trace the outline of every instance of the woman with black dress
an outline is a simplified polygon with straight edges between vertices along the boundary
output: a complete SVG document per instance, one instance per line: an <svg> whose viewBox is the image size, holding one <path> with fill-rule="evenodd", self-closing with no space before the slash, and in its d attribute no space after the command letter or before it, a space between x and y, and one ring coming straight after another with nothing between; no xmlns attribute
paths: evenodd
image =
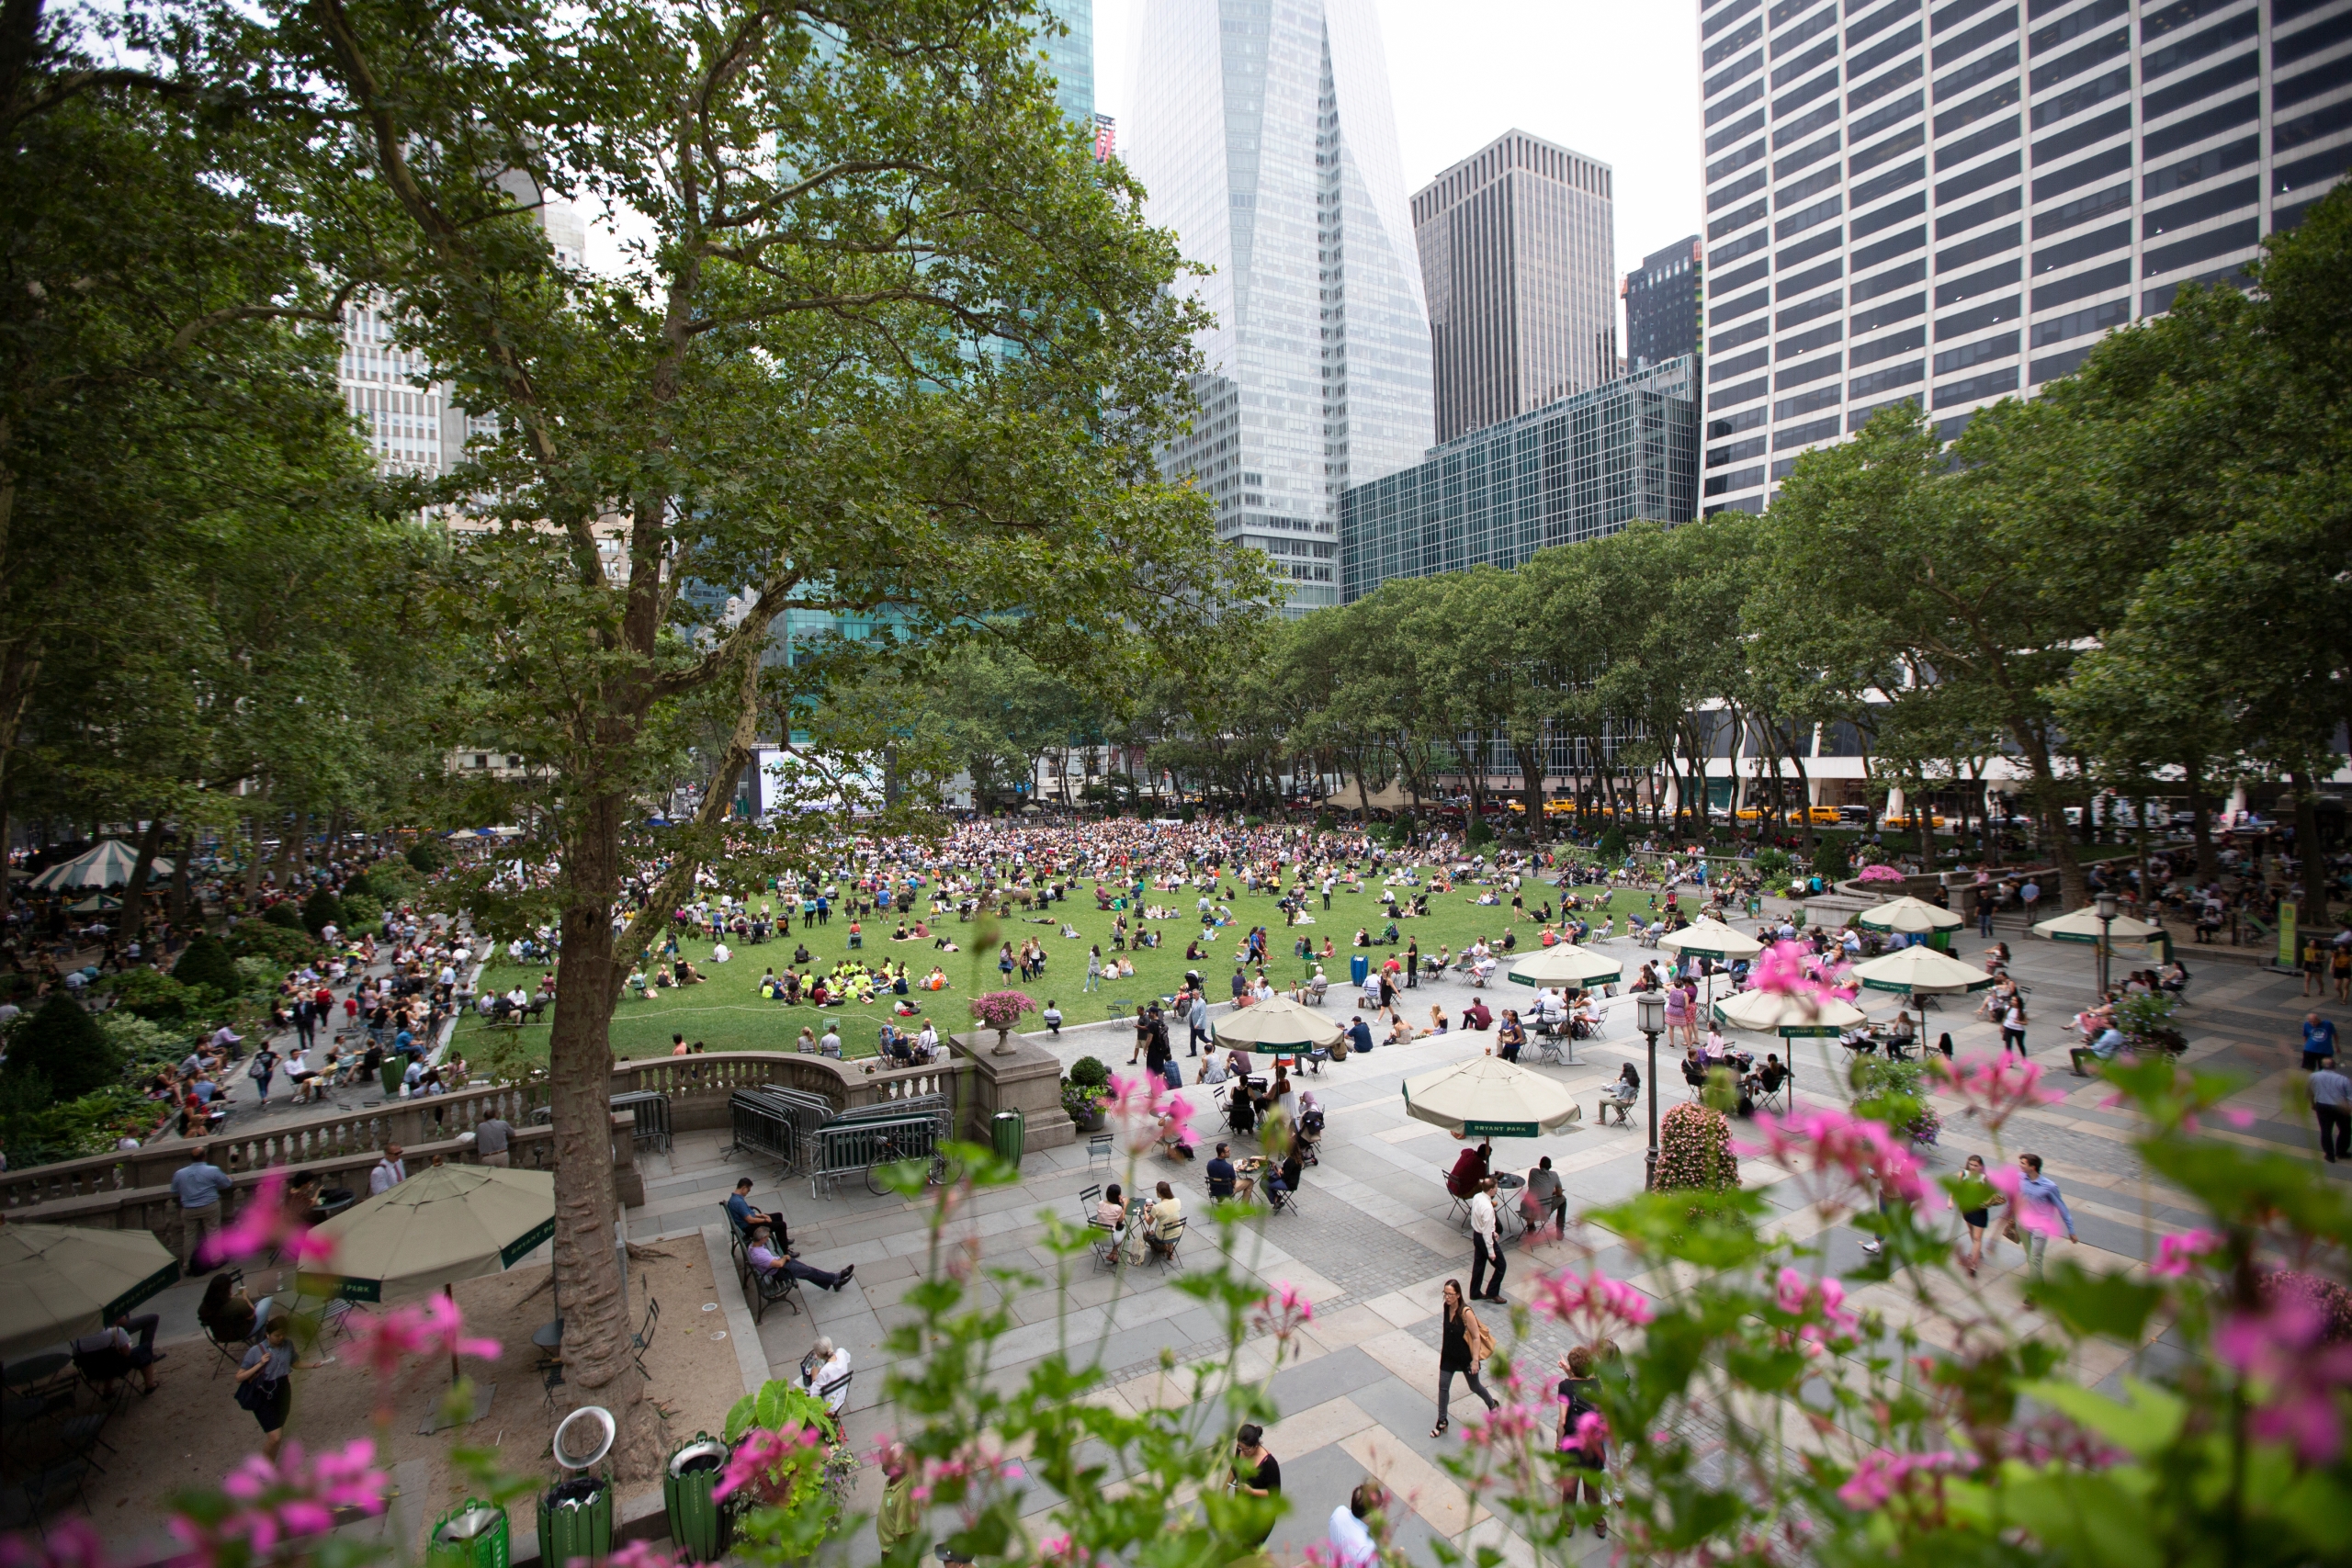
<svg viewBox="0 0 2352 1568"><path fill-rule="evenodd" d="M1433 1438L1444 1435L1450 1425L1447 1414L1453 1378L1462 1375L1469 1389L1492 1411L1499 1403L1480 1382L1476 1370L1492 1348L1492 1337L1467 1305L1457 1280L1448 1280L1443 1288L1438 1419L1430 1434Z"/></svg>

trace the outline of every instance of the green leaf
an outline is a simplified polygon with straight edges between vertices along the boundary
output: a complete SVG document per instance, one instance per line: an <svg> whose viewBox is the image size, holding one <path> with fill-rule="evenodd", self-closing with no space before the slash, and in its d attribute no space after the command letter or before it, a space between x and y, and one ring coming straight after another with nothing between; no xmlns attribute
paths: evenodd
<svg viewBox="0 0 2352 1568"><path fill-rule="evenodd" d="M2052 1266L2036 1297L2074 1334L2084 1337L2104 1335L2135 1346L2140 1341L2149 1316L2165 1297L2162 1287L2120 1272L2095 1272L2069 1260Z"/></svg>
<svg viewBox="0 0 2352 1568"><path fill-rule="evenodd" d="M2179 1437L2188 1410L2185 1401L2134 1377L2123 1380L2131 1401L2124 1404L2075 1384L2050 1381L2026 1382L2017 1390L2021 1396L2041 1401L2138 1458L2150 1459L2168 1447Z"/></svg>

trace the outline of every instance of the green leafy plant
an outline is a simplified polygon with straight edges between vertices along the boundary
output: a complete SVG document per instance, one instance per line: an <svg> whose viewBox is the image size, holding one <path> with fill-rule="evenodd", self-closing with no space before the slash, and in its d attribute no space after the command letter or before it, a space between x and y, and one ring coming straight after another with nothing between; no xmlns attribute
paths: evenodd
<svg viewBox="0 0 2352 1568"><path fill-rule="evenodd" d="M167 1062L177 1063L186 1054L187 1043L187 1031L170 1029L119 1006L95 1016L94 1021L109 1042L122 1053L125 1061L134 1067Z"/></svg>
<svg viewBox="0 0 2352 1568"><path fill-rule="evenodd" d="M2119 999L2115 1010L2118 1025L2134 1047L2143 1050L2158 1049L2177 1053L2186 1048L2187 1039L2172 1022L2178 1006L2173 996L2158 992L2129 994Z"/></svg>
<svg viewBox="0 0 2352 1568"><path fill-rule="evenodd" d="M1849 1079L1855 1094L1854 1113L1865 1116L1903 1132L1911 1142L1923 1145L1936 1143L1941 1129L1941 1118L1930 1103L1925 1066L1917 1061L1895 1061L1867 1055L1856 1060Z"/></svg>
<svg viewBox="0 0 2352 1568"><path fill-rule="evenodd" d="M173 967L172 977L189 987L205 987L221 998L232 997L243 988L229 947L220 939L205 931L192 937Z"/></svg>
<svg viewBox="0 0 2352 1568"><path fill-rule="evenodd" d="M1666 1112L1660 1122L1657 1185L1661 1190L1688 1189L1712 1192L1731 1190L1738 1185L1736 1161L1731 1150L1729 1121L1723 1112L1701 1102L1677 1105Z"/></svg>
<svg viewBox="0 0 2352 1568"><path fill-rule="evenodd" d="M61 993L51 997L39 1010L18 1021L9 1035L6 1058L0 1069L12 1077L38 1079L55 1099L64 1101L119 1084L125 1063L121 1049L110 1041L79 1003Z"/></svg>
<svg viewBox="0 0 2352 1568"><path fill-rule="evenodd" d="M192 1010L199 1010L211 996L209 989L198 991L183 983L178 977L143 969L125 971L107 977L98 987L101 992L114 997L116 1008L157 1023L175 1024L184 1021Z"/></svg>
<svg viewBox="0 0 2352 1568"><path fill-rule="evenodd" d="M302 926L314 937L319 936L329 923L342 928L347 924L347 918L340 899L331 889L322 886L311 893L304 904L300 916Z"/></svg>
<svg viewBox="0 0 2352 1568"><path fill-rule="evenodd" d="M1774 846L1762 849L1753 857L1752 867L1758 875L1769 882L1785 879L1792 863L1792 858L1785 851Z"/></svg>
<svg viewBox="0 0 2352 1568"><path fill-rule="evenodd" d="M384 905L376 897L368 894L345 891L340 897L345 916L344 925L348 933L371 930L378 926L382 919Z"/></svg>
<svg viewBox="0 0 2352 1568"><path fill-rule="evenodd" d="M262 919L267 923L290 931L300 931L305 929L300 912L290 901L281 900L272 904L263 911Z"/></svg>
<svg viewBox="0 0 2352 1568"><path fill-rule="evenodd" d="M1073 1063L1067 1076L1069 1082L1099 1090L1108 1085L1111 1076L1109 1067L1098 1058L1087 1055L1079 1058Z"/></svg>
<svg viewBox="0 0 2352 1568"><path fill-rule="evenodd" d="M222 942L226 953L232 955L266 957L279 969L292 968L315 954L316 943L299 928L299 922L290 927L263 919L241 919L235 930Z"/></svg>
<svg viewBox="0 0 2352 1568"><path fill-rule="evenodd" d="M438 841L431 839L424 839L410 846L405 852L406 863L417 873L428 875L442 869L447 863L446 852Z"/></svg>

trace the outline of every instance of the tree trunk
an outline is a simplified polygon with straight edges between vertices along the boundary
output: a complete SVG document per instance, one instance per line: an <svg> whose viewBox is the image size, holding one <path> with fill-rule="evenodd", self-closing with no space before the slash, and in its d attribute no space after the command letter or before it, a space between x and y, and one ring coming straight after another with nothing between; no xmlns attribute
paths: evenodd
<svg viewBox="0 0 2352 1568"><path fill-rule="evenodd" d="M189 917L191 873L189 863L193 854L195 835L193 828L184 824L174 836L174 863L167 910L168 920L174 929L185 931Z"/></svg>
<svg viewBox="0 0 2352 1568"><path fill-rule="evenodd" d="M2220 880L2221 868L2211 833L2211 815L2207 805L2206 786L2199 763L2191 759L2184 762L2184 776L2189 797L2197 875L2200 884L2211 885Z"/></svg>
<svg viewBox="0 0 2352 1568"><path fill-rule="evenodd" d="M2318 930L2327 923L2327 882L2325 860L2320 849L2313 768L2297 767L2292 775L2297 857L2301 874L2301 889L2298 903L2298 920L2301 930Z"/></svg>
<svg viewBox="0 0 2352 1568"><path fill-rule="evenodd" d="M26 642L10 640L0 657L0 864L4 864L9 843L9 809L14 792L15 773L12 766L17 751L17 739L35 685L40 662ZM6 475L5 466L0 466L0 491L13 493L14 479ZM5 537L7 506L0 503L0 537Z"/></svg>
<svg viewBox="0 0 2352 1568"><path fill-rule="evenodd" d="M245 870L243 891L244 901L249 906L257 898L265 868L265 816L257 812L249 820L252 841L250 856Z"/></svg>
<svg viewBox="0 0 2352 1568"><path fill-rule="evenodd" d="M146 921L145 888L163 837L164 821L159 808L152 808L153 812L139 840L134 864L125 888L123 911L120 918L127 940L139 938L143 932Z"/></svg>
<svg viewBox="0 0 2352 1568"><path fill-rule="evenodd" d="M1524 744L1513 738L1514 756L1521 775L1522 800L1528 818L1527 830L1531 842L1539 841L1544 837L1544 786L1548 770L1542 762L1545 749L1540 735L1535 741Z"/></svg>

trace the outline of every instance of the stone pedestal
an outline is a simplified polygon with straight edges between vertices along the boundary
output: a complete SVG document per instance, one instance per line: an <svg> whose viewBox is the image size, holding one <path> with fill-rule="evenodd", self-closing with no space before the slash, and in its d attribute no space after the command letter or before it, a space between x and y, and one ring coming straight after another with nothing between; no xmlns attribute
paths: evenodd
<svg viewBox="0 0 2352 1568"><path fill-rule="evenodd" d="M1021 1036L1013 1036L1014 1050L1009 1055L995 1055L996 1032L983 1028L952 1041L958 1057L972 1063L974 1093L963 1135L976 1142L988 1143L990 1119L1000 1111L1018 1109L1025 1118L1025 1149L1035 1151L1066 1145L1077 1141L1076 1128L1060 1101L1060 1065L1056 1055Z"/></svg>

